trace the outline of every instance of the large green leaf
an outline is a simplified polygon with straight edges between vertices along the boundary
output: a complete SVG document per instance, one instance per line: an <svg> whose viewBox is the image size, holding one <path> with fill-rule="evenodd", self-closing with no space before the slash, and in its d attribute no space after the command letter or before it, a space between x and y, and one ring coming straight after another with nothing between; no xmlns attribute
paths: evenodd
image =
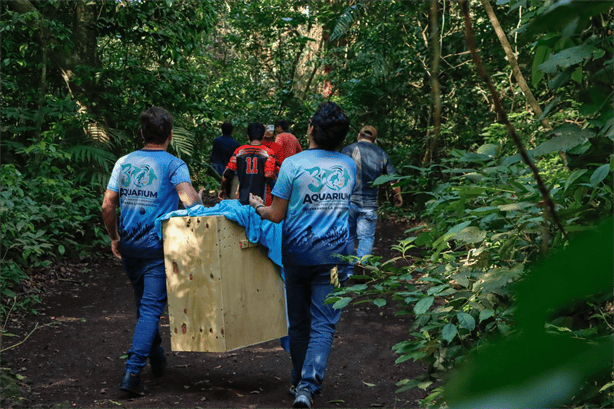
<svg viewBox="0 0 614 409"><path fill-rule="evenodd" d="M582 45L565 49L549 58L546 62L542 63L538 68L548 74L555 74L560 68L564 69L588 59L592 58L595 47L591 45Z"/></svg>
<svg viewBox="0 0 614 409"><path fill-rule="evenodd" d="M603 13L607 13L612 6L611 2L605 1L560 1L548 5L544 5L545 10L541 9L537 10L535 18L517 30L520 35L519 40L519 44L525 44L530 41L536 35L544 33L557 33L563 31L571 23L575 20L580 21L576 28L583 28L588 22L591 16L597 15Z"/></svg>
<svg viewBox="0 0 614 409"><path fill-rule="evenodd" d="M592 186L596 186L607 177L607 176L610 171L610 164L605 164L597 168L593 174L590 179L590 182Z"/></svg>
<svg viewBox="0 0 614 409"><path fill-rule="evenodd" d="M472 332L475 328L475 319L469 314L462 312L457 314L457 318L461 327L466 329Z"/></svg>
<svg viewBox="0 0 614 409"><path fill-rule="evenodd" d="M564 190L565 191L580 177L588 171L587 169L578 169L571 174L565 183Z"/></svg>
<svg viewBox="0 0 614 409"><path fill-rule="evenodd" d="M434 297L425 297L418 301L414 307L414 312L416 315L425 314L432 305L434 301Z"/></svg>
<svg viewBox="0 0 614 409"><path fill-rule="evenodd" d="M478 243L483 241L486 237L487 232L473 226L469 226L464 229L455 235L453 239L467 243Z"/></svg>
<svg viewBox="0 0 614 409"><path fill-rule="evenodd" d="M551 134L556 136L541 144L531 151L533 156L542 156L553 152L560 151L565 152L583 143L594 136L595 132L585 129L581 129L579 126L571 124L567 124L559 127L552 131Z"/></svg>
<svg viewBox="0 0 614 409"><path fill-rule="evenodd" d="M532 67L532 76L531 80L533 87L536 87L539 82L543 77L545 75L544 71L543 71L538 68L541 64L545 62L549 52L550 52L550 48L545 45L539 45L536 49Z"/></svg>
<svg viewBox="0 0 614 409"><path fill-rule="evenodd" d="M457 334L457 327L453 324L447 324L443 327L442 332L442 338L448 342L449 343L454 339Z"/></svg>
<svg viewBox="0 0 614 409"><path fill-rule="evenodd" d="M505 295L509 293L509 290L505 287L518 277L523 274L524 268L524 264L518 264L511 268L501 267L493 268L491 269L480 277L479 281L474 284L473 290L477 292L487 293L493 293L501 295Z"/></svg>

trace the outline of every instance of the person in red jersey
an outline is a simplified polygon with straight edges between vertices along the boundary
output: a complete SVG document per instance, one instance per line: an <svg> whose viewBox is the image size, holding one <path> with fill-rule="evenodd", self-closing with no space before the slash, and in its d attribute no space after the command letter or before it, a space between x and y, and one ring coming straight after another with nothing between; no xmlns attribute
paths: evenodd
<svg viewBox="0 0 614 409"><path fill-rule="evenodd" d="M289 125L287 121L283 120L278 120L275 124L275 130L277 133L275 140L276 143L280 145L282 149L283 159L285 159L297 153L302 152L302 148L297 138L293 134L289 132Z"/></svg>
<svg viewBox="0 0 614 409"><path fill-rule="evenodd" d="M274 127L273 125L265 125L265 132L263 140L263 144L269 148L273 151L276 158L276 164L275 175L278 175L281 164L285 158L282 148L280 144L276 142L275 138Z"/></svg>
<svg viewBox="0 0 614 409"><path fill-rule="evenodd" d="M264 125L257 123L250 123L247 129L247 133L251 144L249 144L238 147L234 152L224 171L221 184L221 188L218 194L220 200L228 199L229 194L234 176L236 175L239 180L239 185L237 197L240 203L244 205L249 204L249 194L261 195L266 198L267 204L272 201L271 193L272 185L275 179L276 158L273 151L262 143L265 131Z"/></svg>

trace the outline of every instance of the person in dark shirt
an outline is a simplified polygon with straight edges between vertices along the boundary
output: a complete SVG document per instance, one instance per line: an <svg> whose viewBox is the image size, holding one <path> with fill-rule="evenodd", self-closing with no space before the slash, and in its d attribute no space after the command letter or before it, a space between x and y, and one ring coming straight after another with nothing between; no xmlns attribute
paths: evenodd
<svg viewBox="0 0 614 409"><path fill-rule="evenodd" d="M270 203L272 199L270 191L272 183L275 177L275 155L271 149L263 145L263 139L265 131L264 125L257 123L248 124L247 133L251 144L241 146L236 149L230 158L222 177L221 188L218 194L220 200L228 199L229 194L233 179L236 174L239 180L239 185L237 197L241 204L249 204L249 194L252 193L261 197L266 197L267 203Z"/></svg>
<svg viewBox="0 0 614 409"><path fill-rule="evenodd" d="M371 126L364 126L358 134L357 142L345 147L341 153L353 158L357 166L357 175L356 182L351 199L349 217L351 240L352 245L358 240L356 255L361 258L372 253L377 218L378 200L378 187L371 187L371 183L382 174L394 175L395 171L386 152L375 144L377 137L377 130ZM397 206L402 206L403 202L400 187L393 187L395 194L395 202ZM351 265L349 275L353 275L353 269Z"/></svg>
<svg viewBox="0 0 614 409"><path fill-rule="evenodd" d="M230 123L223 123L221 127L222 131L222 136L216 138L213 142L212 150L210 160L211 165L218 174L222 175L227 164L234 151L241 145L232 137L233 125Z"/></svg>

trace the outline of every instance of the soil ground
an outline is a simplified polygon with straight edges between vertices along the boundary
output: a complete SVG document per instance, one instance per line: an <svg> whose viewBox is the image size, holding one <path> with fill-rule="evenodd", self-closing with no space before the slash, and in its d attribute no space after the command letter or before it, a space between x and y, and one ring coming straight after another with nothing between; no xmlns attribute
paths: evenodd
<svg viewBox="0 0 614 409"><path fill-rule="evenodd" d="M22 315L14 313L8 319L5 330L18 336L3 339L2 349L21 343L2 354L3 366L11 368L22 381L21 397L12 398L2 397L0 408L71 408L126 407L154 408L292 407L293 397L289 394L291 359L276 340L226 353L171 352L168 316L161 317L161 333L169 364L162 378L153 378L148 366L141 375L149 391L144 397L132 398L118 389L125 363L123 356L129 348L136 318L132 289L119 261L111 257L109 248L109 257L92 261L82 260L57 264L43 274L46 281L44 298L37 315ZM425 396L425 392L416 389L396 394L396 382L425 373L425 366L411 362L395 365L396 356L391 350L392 346L408 337L410 317L395 317L392 304L379 308L371 303L346 306L336 332L322 394L315 398L314 406L326 408L387 407L417 407L417 401ZM392 256L390 248L410 225L407 221L386 220L378 222L374 255Z"/></svg>

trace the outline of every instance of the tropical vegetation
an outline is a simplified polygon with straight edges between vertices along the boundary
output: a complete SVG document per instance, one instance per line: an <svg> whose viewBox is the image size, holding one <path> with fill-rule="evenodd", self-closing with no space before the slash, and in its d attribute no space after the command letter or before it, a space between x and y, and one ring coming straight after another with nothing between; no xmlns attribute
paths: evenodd
<svg viewBox="0 0 614 409"><path fill-rule="evenodd" d="M1 188L0 192L2 273L0 279L2 323L12 307L34 312L43 299L32 282L36 272L63 258L109 257L109 242L100 218L100 203L113 163L122 155L139 147L138 115L150 106L163 106L176 117L172 152L187 161L196 188L217 189L219 180L208 164L211 146L222 122L232 121L237 138L243 140L247 123L289 119L303 144L310 113L324 100L339 102L352 120L351 136L365 124L375 125L400 177L381 177L376 183L401 185L406 204L401 210L383 203L380 216L420 220L394 247L399 256L388 261L373 255L362 260L365 284L340 289L328 300L340 308L352 302L393 303L399 315L414 316L407 338L395 346L398 366L411 359L428 363L429 371L417 379L398 379L399 393L416 386L429 392L422 406L523 406L526 401L510 401L506 389L534 402L555 384L563 391L543 400L541 406L606 407L613 406L612 357L612 190L614 123L613 98L613 11L611 2L513 0L429 1L263 1L171 0L61 1L13 0L0 3L2 50Z"/></svg>

